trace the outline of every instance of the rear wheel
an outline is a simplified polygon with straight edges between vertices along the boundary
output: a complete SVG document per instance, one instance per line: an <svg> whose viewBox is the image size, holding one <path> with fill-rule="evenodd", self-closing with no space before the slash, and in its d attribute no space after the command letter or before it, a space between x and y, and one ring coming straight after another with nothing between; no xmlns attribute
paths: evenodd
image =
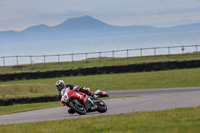
<svg viewBox="0 0 200 133"><path fill-rule="evenodd" d="M97 111L101 113L105 113L107 110L107 106L101 99L100 102L96 104L97 106Z"/></svg>
<svg viewBox="0 0 200 133"><path fill-rule="evenodd" d="M75 112L81 115L85 115L86 114L86 110L84 106L76 100L74 99L75 100L71 100L69 103L70 108Z"/></svg>

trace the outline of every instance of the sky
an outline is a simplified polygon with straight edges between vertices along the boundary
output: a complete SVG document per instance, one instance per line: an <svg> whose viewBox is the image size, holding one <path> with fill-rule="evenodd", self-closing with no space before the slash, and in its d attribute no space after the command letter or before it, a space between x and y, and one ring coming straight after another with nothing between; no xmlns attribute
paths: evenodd
<svg viewBox="0 0 200 133"><path fill-rule="evenodd" d="M59 24L70 18L83 16L88 15L104 22L108 24L119 26L142 25L147 25L157 27L169 27L179 25L194 23L200 23L200 0L0 0L0 31L10 31L8 30L20 31L32 26L36 25L43 24L50 26L54 26Z"/></svg>

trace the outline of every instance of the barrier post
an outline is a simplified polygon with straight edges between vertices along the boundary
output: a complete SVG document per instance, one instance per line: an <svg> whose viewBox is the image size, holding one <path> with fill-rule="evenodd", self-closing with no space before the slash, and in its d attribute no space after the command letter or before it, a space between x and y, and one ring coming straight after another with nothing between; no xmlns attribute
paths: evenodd
<svg viewBox="0 0 200 133"><path fill-rule="evenodd" d="M156 55L156 47L154 47L154 55Z"/></svg>
<svg viewBox="0 0 200 133"><path fill-rule="evenodd" d="M101 52L99 52L99 58L101 58Z"/></svg>
<svg viewBox="0 0 200 133"><path fill-rule="evenodd" d="M86 63L87 61L87 53L85 53L86 59Z"/></svg>
<svg viewBox="0 0 200 133"><path fill-rule="evenodd" d="M196 45L196 52L198 52L198 45Z"/></svg>
<svg viewBox="0 0 200 133"><path fill-rule="evenodd" d="M16 56L16 61L18 67L18 56Z"/></svg>
<svg viewBox="0 0 200 133"><path fill-rule="evenodd" d="M45 58L45 54L43 57L44 57L44 64L46 62Z"/></svg>
<svg viewBox="0 0 200 133"><path fill-rule="evenodd" d="M184 46L182 46L182 50L181 48L182 52L183 55L184 53L184 49L185 51Z"/></svg>
<svg viewBox="0 0 200 133"><path fill-rule="evenodd" d="M5 66L5 57L3 57L3 66Z"/></svg>
<svg viewBox="0 0 200 133"><path fill-rule="evenodd" d="M58 53L58 62L60 62L60 55Z"/></svg>
<svg viewBox="0 0 200 133"><path fill-rule="evenodd" d="M168 47L168 53L170 56L170 47Z"/></svg>
<svg viewBox="0 0 200 133"><path fill-rule="evenodd" d="M71 54L72 58L72 63L73 61L73 53Z"/></svg>
<svg viewBox="0 0 200 133"><path fill-rule="evenodd" d="M32 66L32 56L30 56L30 63Z"/></svg>
<svg viewBox="0 0 200 133"><path fill-rule="evenodd" d="M99 61L101 61L101 52L99 52Z"/></svg>

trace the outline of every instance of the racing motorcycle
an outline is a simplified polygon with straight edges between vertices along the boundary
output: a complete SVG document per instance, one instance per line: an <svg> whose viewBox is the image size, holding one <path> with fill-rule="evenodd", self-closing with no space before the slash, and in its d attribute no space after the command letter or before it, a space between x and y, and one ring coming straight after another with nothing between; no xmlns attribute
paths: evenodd
<svg viewBox="0 0 200 133"><path fill-rule="evenodd" d="M98 90L94 92L91 92L98 97L109 97L109 96L106 91L100 90Z"/></svg>
<svg viewBox="0 0 200 133"><path fill-rule="evenodd" d="M92 97L87 95L86 94L79 91L78 90L72 91L68 88L66 88L63 93L64 93L61 100L62 104L63 104L70 108L75 112L81 115L85 115L88 112L92 112L97 111L101 113L103 113L107 111L107 105L101 100L96 97Z"/></svg>
<svg viewBox="0 0 200 133"><path fill-rule="evenodd" d="M109 97L109 96L106 91L101 90L97 90L93 92L92 93L98 97ZM87 88L85 87L83 88L89 91L91 91L90 88Z"/></svg>

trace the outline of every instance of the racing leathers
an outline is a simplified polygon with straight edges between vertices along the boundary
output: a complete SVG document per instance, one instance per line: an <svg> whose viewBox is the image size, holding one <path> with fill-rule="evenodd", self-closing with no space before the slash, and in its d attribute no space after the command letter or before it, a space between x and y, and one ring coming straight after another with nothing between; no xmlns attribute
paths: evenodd
<svg viewBox="0 0 200 133"><path fill-rule="evenodd" d="M65 87L66 88L71 88L69 89L73 91L77 90L86 94L90 96L94 97L94 94L90 91L89 91L84 87L80 87L77 85L70 84L66 84ZM66 89L61 89L63 90L59 91L59 97L63 97L62 96L64 93L61 92Z"/></svg>

